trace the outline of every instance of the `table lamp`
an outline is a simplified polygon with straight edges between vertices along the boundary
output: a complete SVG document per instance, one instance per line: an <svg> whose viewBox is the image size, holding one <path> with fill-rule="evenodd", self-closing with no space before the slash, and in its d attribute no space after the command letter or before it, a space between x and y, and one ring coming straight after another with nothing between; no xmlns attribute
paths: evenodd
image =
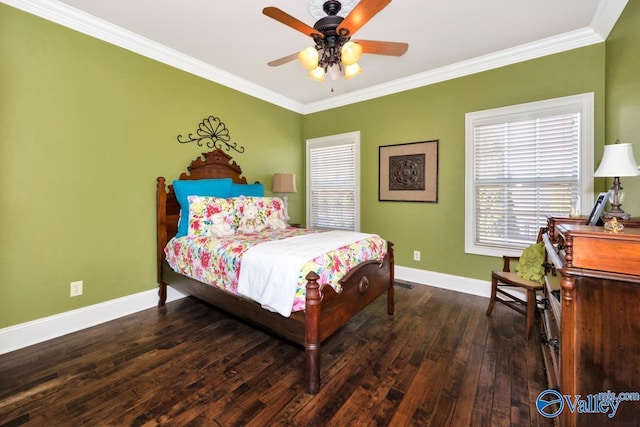
<svg viewBox="0 0 640 427"><path fill-rule="evenodd" d="M272 193L283 193L284 213L285 216L284 221L287 222L289 221L288 210L288 193L296 193L295 174L285 173L275 173L273 179Z"/></svg>
<svg viewBox="0 0 640 427"><path fill-rule="evenodd" d="M620 207L624 197L623 188L620 184L620 177L635 176L640 175L640 171L633 154L632 144L628 143L621 143L617 140L615 144L605 145L602 161L594 174L595 177L613 177L614 181L609 193L610 209L602 215L608 219L614 218L621 219L629 219L630 215L624 212Z"/></svg>

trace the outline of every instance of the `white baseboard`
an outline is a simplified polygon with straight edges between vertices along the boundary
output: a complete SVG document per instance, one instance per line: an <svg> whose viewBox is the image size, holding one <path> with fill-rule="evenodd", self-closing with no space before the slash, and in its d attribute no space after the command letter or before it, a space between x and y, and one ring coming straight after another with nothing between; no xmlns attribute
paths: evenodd
<svg viewBox="0 0 640 427"><path fill-rule="evenodd" d="M19 349L80 330L156 306L158 301L157 288L120 298L47 317L24 323L0 329L0 355ZM169 287L167 294L167 303L184 297L185 295Z"/></svg>
<svg viewBox="0 0 640 427"><path fill-rule="evenodd" d="M395 277L396 279L455 291L489 298L491 293L491 282L459 276L452 275L406 267L395 265Z"/></svg>
<svg viewBox="0 0 640 427"><path fill-rule="evenodd" d="M0 330L0 355L74 332L150 308L157 305L157 289L152 289L147 291L89 306L5 328ZM489 298L491 282L400 266L395 266L395 278L400 280L447 289L459 292L476 295ZM168 302L183 298L183 294L168 286Z"/></svg>

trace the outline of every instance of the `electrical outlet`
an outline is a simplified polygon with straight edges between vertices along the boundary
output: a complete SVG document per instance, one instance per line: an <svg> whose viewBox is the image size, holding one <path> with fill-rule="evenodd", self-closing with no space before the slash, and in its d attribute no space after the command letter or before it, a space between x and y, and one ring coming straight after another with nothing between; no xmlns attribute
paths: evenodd
<svg viewBox="0 0 640 427"><path fill-rule="evenodd" d="M420 261L421 259L421 252L417 250L414 250L413 255L413 260L416 261Z"/></svg>
<svg viewBox="0 0 640 427"><path fill-rule="evenodd" d="M79 296L83 294L83 281L76 281L70 283L70 296L72 297Z"/></svg>

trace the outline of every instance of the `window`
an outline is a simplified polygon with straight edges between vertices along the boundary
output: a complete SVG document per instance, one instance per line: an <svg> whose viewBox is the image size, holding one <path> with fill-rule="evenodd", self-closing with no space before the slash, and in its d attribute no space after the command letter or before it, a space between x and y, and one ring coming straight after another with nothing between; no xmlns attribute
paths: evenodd
<svg viewBox="0 0 640 427"><path fill-rule="evenodd" d="M590 205L593 191L593 93L585 94L471 113L466 115L465 249L467 253L498 256L505 254L519 255L521 250L536 240L539 228L546 225L546 214L568 214L579 196L584 206Z"/></svg>
<svg viewBox="0 0 640 427"><path fill-rule="evenodd" d="M360 226L359 157L360 132L352 132L331 136L307 140L306 149L307 214L306 223L309 228L320 229L340 229L358 231Z"/></svg>

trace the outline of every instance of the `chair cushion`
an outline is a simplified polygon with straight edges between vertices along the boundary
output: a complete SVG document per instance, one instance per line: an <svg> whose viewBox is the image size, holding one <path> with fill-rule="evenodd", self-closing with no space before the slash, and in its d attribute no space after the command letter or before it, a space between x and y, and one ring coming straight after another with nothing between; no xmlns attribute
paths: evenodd
<svg viewBox="0 0 640 427"><path fill-rule="evenodd" d="M521 287L525 289L529 289L538 290L542 289L543 286L544 285L538 282L522 278L515 272L506 272L498 270L494 270L492 273L498 280L500 282L511 285Z"/></svg>
<svg viewBox="0 0 640 427"><path fill-rule="evenodd" d="M545 257L545 248L544 243L540 242L531 245L524 250L515 269L519 277L539 283L544 285L544 277L545 273L543 265Z"/></svg>

